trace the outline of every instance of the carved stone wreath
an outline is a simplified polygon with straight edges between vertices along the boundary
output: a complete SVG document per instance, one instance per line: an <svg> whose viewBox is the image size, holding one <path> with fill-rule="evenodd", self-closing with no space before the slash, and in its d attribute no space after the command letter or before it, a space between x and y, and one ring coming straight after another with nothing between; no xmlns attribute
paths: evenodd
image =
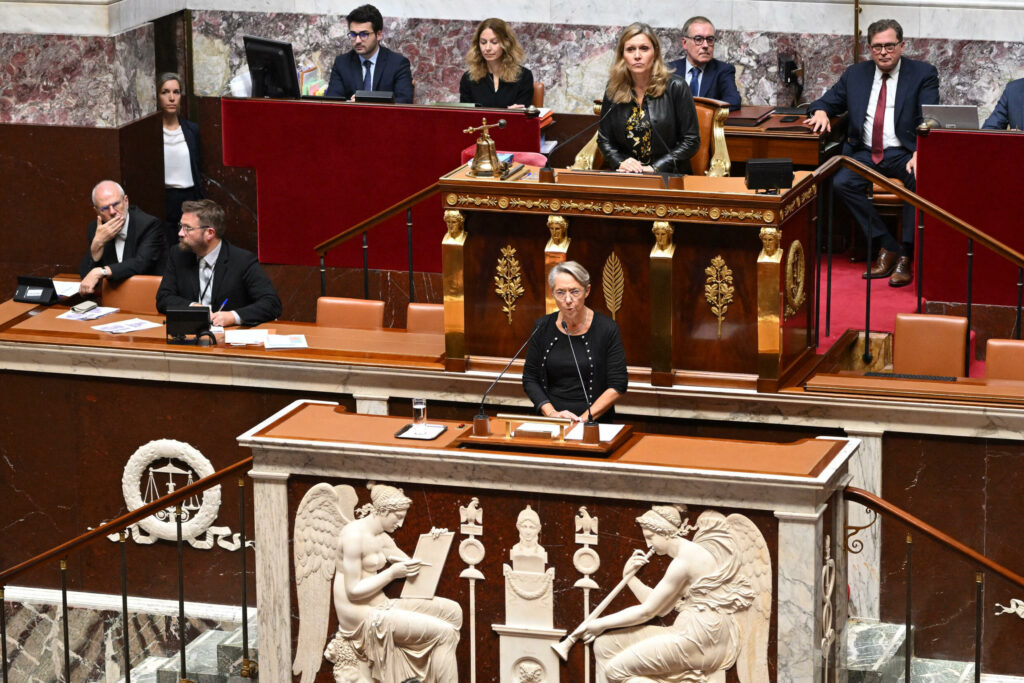
<svg viewBox="0 0 1024 683"><path fill-rule="evenodd" d="M806 280L806 265L803 247L799 240L794 240L790 246L787 257L785 274L786 300L785 315L787 319L793 317L806 300L805 284Z"/></svg>

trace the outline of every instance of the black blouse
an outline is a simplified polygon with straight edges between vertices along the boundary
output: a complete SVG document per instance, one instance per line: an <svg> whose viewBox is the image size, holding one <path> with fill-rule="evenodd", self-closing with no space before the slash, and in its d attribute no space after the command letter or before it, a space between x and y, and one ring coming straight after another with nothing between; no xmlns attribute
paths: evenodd
<svg viewBox="0 0 1024 683"><path fill-rule="evenodd" d="M590 407L581 388L572 352L576 355L590 401L594 401L609 387L621 394L626 393L628 380L625 356L618 326L613 320L595 311L589 330L584 334L572 336L572 349L567 335L556 326L557 312L547 315L538 322L539 328L528 346L522 380L525 391L538 411L544 403L550 402L556 410L568 410L580 416ZM614 418L614 406L600 416L599 421L608 421Z"/></svg>
<svg viewBox="0 0 1024 683"><path fill-rule="evenodd" d="M497 108L506 108L512 105L517 104L528 106L532 103L533 95L533 76L531 70L521 66L521 72L518 80L514 82L500 81L496 92L493 86L493 77L489 74L479 81L471 80L468 71L463 74L460 84L460 103L474 103L479 106Z"/></svg>

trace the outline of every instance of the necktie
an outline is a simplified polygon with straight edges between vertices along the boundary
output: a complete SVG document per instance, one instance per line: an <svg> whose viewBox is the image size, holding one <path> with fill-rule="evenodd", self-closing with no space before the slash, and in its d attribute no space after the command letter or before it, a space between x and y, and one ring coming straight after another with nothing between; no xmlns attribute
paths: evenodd
<svg viewBox="0 0 1024 683"><path fill-rule="evenodd" d="M212 268L208 262L204 260L201 262L200 275L201 294L198 303L206 305L210 305L210 299L213 293L209 290L212 279Z"/></svg>
<svg viewBox="0 0 1024 683"><path fill-rule="evenodd" d="M361 89L368 91L372 90L371 69L372 64L369 59L363 61L364 71L363 88Z"/></svg>
<svg viewBox="0 0 1024 683"><path fill-rule="evenodd" d="M875 111L873 122L872 135L871 156L873 163L878 164L882 161L884 154L883 136L884 134L884 120L886 107L888 74L882 74L881 85Z"/></svg>
<svg viewBox="0 0 1024 683"><path fill-rule="evenodd" d="M690 80L689 85L691 92L694 97L699 96L699 79L700 71L695 67L691 67L690 72L691 77Z"/></svg>

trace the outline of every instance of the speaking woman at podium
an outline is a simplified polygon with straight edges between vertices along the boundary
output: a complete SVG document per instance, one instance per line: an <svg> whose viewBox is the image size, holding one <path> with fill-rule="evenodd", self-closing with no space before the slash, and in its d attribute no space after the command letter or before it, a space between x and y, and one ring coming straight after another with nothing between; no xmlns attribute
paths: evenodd
<svg viewBox="0 0 1024 683"><path fill-rule="evenodd" d="M625 356L618 326L614 321L586 306L586 299L590 292L590 275L578 262L568 261L554 266L549 273L548 284L559 310L540 319L527 349L523 374L524 390L537 408L545 416L587 421L591 415L601 423L614 420L614 403L626 392L628 379Z"/></svg>
<svg viewBox="0 0 1024 683"><path fill-rule="evenodd" d="M681 77L669 72L663 60L659 41L650 25L634 22L621 33L617 46L615 61L611 69L603 101L598 137L598 146L611 167L619 172L638 173L647 172L690 173L689 160L698 150L700 140L695 107L689 88Z"/></svg>
<svg viewBox="0 0 1024 683"><path fill-rule="evenodd" d="M522 66L524 52L514 34L505 21L497 18L487 18L479 24L474 34L472 47L466 57L468 70L463 74L460 84L460 103L473 103L485 107L504 108L526 107L533 102L533 76L531 71Z"/></svg>

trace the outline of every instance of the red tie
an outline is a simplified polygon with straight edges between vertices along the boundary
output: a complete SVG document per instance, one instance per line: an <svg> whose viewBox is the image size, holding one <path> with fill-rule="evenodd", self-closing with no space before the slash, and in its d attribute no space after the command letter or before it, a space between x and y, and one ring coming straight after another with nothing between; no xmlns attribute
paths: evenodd
<svg viewBox="0 0 1024 683"><path fill-rule="evenodd" d="M885 109L886 109L887 89L887 85L888 73L882 73L882 79L873 121L872 137L871 156L873 163L878 164L882 161L884 154L883 138Z"/></svg>

